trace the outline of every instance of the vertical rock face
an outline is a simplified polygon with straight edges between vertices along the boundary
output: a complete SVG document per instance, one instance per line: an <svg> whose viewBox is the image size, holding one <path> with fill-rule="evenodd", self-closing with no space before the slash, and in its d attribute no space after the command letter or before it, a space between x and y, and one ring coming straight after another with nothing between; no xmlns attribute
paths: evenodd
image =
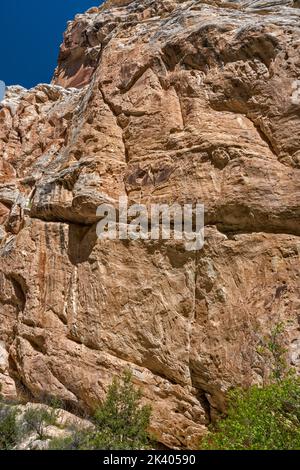
<svg viewBox="0 0 300 470"><path fill-rule="evenodd" d="M128 366L133 370L135 382L143 388L145 399L153 404L152 429L158 440L169 447L194 447L215 414L224 409L224 393L232 386L265 382L272 370L272 360L261 351L278 324L284 325L280 338L285 347L290 365L300 368L300 30L300 2L286 1L158 0L128 1L111 1L76 17L67 30L52 84L28 90L10 86L0 108L0 378L3 393L8 397L25 396L28 400L44 391L79 406L92 408L102 399L111 379ZM96 234L96 208L103 202L116 203L124 193L131 203L205 203L205 247L199 252L188 252L180 241L98 241Z"/></svg>

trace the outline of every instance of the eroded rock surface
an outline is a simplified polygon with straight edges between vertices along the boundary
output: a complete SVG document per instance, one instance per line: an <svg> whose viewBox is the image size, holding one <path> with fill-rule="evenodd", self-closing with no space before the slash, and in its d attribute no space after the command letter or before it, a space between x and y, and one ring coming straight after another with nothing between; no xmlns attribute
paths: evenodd
<svg viewBox="0 0 300 470"><path fill-rule="evenodd" d="M78 406L93 408L103 397L112 378L128 366L133 369L135 382L143 388L146 400L153 404L152 430L160 442L171 447L195 447L210 421L224 408L224 393L232 386L265 382L273 366L260 351L277 324L284 324L283 340L289 362L298 369L300 364L300 32L300 2L280 0L202 1L163 0L109 1L77 17L69 23L52 84L28 90L10 86L0 109L0 377L3 393L9 398L38 396L45 392ZM127 241L98 241L96 235L96 208L103 202L116 203L125 193L131 203L205 203L206 239L203 251L187 252L181 242Z"/></svg>

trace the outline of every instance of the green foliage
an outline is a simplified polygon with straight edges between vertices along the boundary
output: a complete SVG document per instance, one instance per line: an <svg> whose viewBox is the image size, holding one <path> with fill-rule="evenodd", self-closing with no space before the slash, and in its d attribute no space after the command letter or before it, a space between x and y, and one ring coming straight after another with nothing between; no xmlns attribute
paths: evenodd
<svg viewBox="0 0 300 470"><path fill-rule="evenodd" d="M93 421L95 429L83 431L79 433L75 431L68 438L53 440L49 449L57 449L72 450L81 449L104 450L133 450L145 449L149 444L149 438L147 432L150 420L151 410L150 406L142 406L140 402L142 397L141 391L136 389L132 383L132 375L130 371L125 371L121 381L115 379L109 389L106 399L103 404L99 407L95 413Z"/></svg>
<svg viewBox="0 0 300 470"><path fill-rule="evenodd" d="M257 352L265 357L272 372L270 379L274 382L262 387L254 386L246 390L239 389L231 391L228 395L228 405L227 416L219 421L210 434L203 439L201 445L201 449L232 450L300 450L300 378L296 377L293 371L289 370L285 358L286 350L283 344L285 327L283 323L279 322L275 326L268 337L262 340Z"/></svg>
<svg viewBox="0 0 300 470"><path fill-rule="evenodd" d="M24 420L25 428L27 432L35 432L40 440L44 440L46 437L46 431L48 426L52 425L56 425L57 413L57 409L53 408L46 409L42 407L36 408L31 408L25 412L23 419Z"/></svg>
<svg viewBox="0 0 300 470"><path fill-rule="evenodd" d="M80 450L84 449L87 440L89 435L89 431L83 431L73 430L70 436L64 437L59 437L52 439L49 446L49 450Z"/></svg>
<svg viewBox="0 0 300 470"><path fill-rule="evenodd" d="M125 371L121 380L114 380L110 387L105 401L96 411L93 420L94 426L89 429L79 431L73 428L69 436L52 439L49 450L70 450L101 449L107 450L146 449L149 444L149 438L147 432L150 420L151 410L149 406L141 406L142 395L140 390L135 389L132 382L132 375L130 371ZM31 433L35 433L40 440L45 440L47 436L47 427L51 425L57 426L58 408L62 403L55 401L48 403L48 408L42 406L32 407L28 409L20 420L16 419L18 412L16 406L5 404L0 401L0 450L16 448L21 439Z"/></svg>
<svg viewBox="0 0 300 470"><path fill-rule="evenodd" d="M147 445L148 441L147 429L149 425L151 410L149 406L140 406L140 401L142 397L141 391L134 388L132 381L132 373L128 370L124 372L121 384L116 378L109 389L105 402L95 413L94 420L97 430L95 436L91 439L91 443L94 448L101 449L138 449L143 448Z"/></svg>
<svg viewBox="0 0 300 470"><path fill-rule="evenodd" d="M287 351L283 344L284 338L285 326L283 322L278 322L271 331L267 337L261 339L260 344L256 350L258 354L262 355L268 364L272 372L271 378L277 381L279 381L284 378L288 370L288 366L285 357Z"/></svg>
<svg viewBox="0 0 300 470"><path fill-rule="evenodd" d="M227 417L219 421L213 432L204 438L201 444L201 449L222 450L300 450L300 379L291 375L287 378L261 388L255 385L247 390L236 390L229 393L229 401Z"/></svg>
<svg viewBox="0 0 300 470"><path fill-rule="evenodd" d="M0 450L10 450L14 448L17 444L19 437L19 431L17 421L17 411L9 406L1 404L0 407Z"/></svg>
<svg viewBox="0 0 300 470"><path fill-rule="evenodd" d="M283 346L281 341L281 337L285 330L284 325L282 322L276 324L274 329L272 330L270 339L267 346L273 358L273 375L275 380L279 381L285 376L287 369L287 364L285 359L285 355L287 351L285 347Z"/></svg>

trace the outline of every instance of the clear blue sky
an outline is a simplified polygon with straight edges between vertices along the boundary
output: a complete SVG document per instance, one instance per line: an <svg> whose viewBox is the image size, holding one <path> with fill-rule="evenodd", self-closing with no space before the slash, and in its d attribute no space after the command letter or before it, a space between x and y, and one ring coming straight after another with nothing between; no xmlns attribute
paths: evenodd
<svg viewBox="0 0 300 470"><path fill-rule="evenodd" d="M93 6L98 6L103 2L99 0L1 0L0 5L0 51L1 55L0 66L0 80L4 81L6 85L19 84L28 88L42 82L49 83L56 65L59 48L66 26L67 21L73 18L77 13L81 13Z"/></svg>

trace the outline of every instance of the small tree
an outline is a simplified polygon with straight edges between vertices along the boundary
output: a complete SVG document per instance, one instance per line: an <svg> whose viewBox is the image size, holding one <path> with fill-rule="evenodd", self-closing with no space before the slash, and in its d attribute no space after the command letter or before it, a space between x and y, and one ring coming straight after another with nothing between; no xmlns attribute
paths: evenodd
<svg viewBox="0 0 300 470"><path fill-rule="evenodd" d="M300 450L300 379L290 375L290 377L262 388L254 386L246 390L238 389L229 393L229 400L227 417L219 421L213 431L202 440L201 449L220 450Z"/></svg>
<svg viewBox="0 0 300 470"><path fill-rule="evenodd" d="M272 370L271 383L262 387L253 386L246 390L240 389L232 390L228 395L228 408L226 417L219 420L212 430L212 432L203 439L201 445L201 449L233 450L300 450L300 378L288 367L285 356L287 351L283 344L284 323L278 322L271 332L269 337L262 340L258 352L263 355L266 359L270 359L269 366Z"/></svg>
<svg viewBox="0 0 300 470"><path fill-rule="evenodd" d="M132 382L132 373L126 369L121 380L115 379L109 388L106 399L102 405L96 411L93 420L94 428L81 431L73 430L71 435L65 438L54 439L50 445L50 449L73 450L81 449L102 450L134 450L145 449L149 444L149 439L147 431L150 422L151 408L148 406L142 406L140 402L142 397L141 391L135 388Z"/></svg>
<svg viewBox="0 0 300 470"><path fill-rule="evenodd" d="M121 449L141 449L146 448L149 443L147 431L150 422L151 408L148 406L141 406L140 402L142 397L141 391L133 386L132 381L132 374L129 370L125 370L120 383L119 379L114 379L112 384L109 388L105 402L99 407L94 416L94 421L96 428L96 432L88 439L87 446L94 449L116 450Z"/></svg>
<svg viewBox="0 0 300 470"><path fill-rule="evenodd" d="M289 370L288 365L286 361L286 357L287 350L284 344L284 339L285 325L282 321L275 324L275 325L268 336L260 339L260 343L257 348L257 352L262 356L268 365L272 372L271 379L277 381L281 381L285 377Z"/></svg>

